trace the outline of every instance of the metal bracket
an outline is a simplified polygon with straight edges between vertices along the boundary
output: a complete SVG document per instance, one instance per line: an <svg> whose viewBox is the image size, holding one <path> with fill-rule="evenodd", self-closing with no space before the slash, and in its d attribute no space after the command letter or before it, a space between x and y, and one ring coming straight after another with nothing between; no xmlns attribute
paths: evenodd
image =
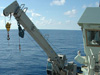
<svg viewBox="0 0 100 75"><path fill-rule="evenodd" d="M21 4L20 7L22 9L24 9L25 4Z"/></svg>
<svg viewBox="0 0 100 75"><path fill-rule="evenodd" d="M25 13L28 9L28 7L25 7L23 10Z"/></svg>

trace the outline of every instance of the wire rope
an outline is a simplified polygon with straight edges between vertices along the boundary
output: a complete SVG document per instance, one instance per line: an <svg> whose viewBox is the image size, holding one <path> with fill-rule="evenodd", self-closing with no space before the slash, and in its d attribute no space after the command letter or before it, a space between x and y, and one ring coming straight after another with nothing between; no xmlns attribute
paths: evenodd
<svg viewBox="0 0 100 75"><path fill-rule="evenodd" d="M40 45L37 45L35 41L28 36L28 33L25 33L28 39L30 39L31 43L35 45L43 54L44 57L44 55L47 56L44 52L39 46ZM41 65L43 65L39 62L39 68L41 68L40 64Z"/></svg>
<svg viewBox="0 0 100 75"><path fill-rule="evenodd" d="M41 50L41 48L33 41L35 40L33 40L29 37L27 33L25 33L28 38L30 39L31 43L35 44L36 47L39 48L44 55L47 55L45 54L44 54L43 50Z"/></svg>
<svg viewBox="0 0 100 75"><path fill-rule="evenodd" d="M54 47L57 51L58 49L61 54L62 52L55 46L54 45L50 40L43 35L43 37ZM41 31L40 32L42 35Z"/></svg>

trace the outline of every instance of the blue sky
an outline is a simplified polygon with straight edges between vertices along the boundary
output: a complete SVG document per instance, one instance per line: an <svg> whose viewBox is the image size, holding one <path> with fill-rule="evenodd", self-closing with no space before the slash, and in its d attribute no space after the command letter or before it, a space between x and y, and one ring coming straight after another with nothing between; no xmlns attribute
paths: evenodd
<svg viewBox="0 0 100 75"><path fill-rule="evenodd" d="M98 7L99 5L99 0L17 0L19 4L19 5L24 4L25 4L26 7L28 7L28 9L26 13L28 16L33 22L36 26L37 28L42 29L54 29L69 30L80 30L80 28L77 23L79 19L84 11L86 7ZM0 27L0 29L5 29L5 18L2 13L3 13L3 9L13 2L14 1L16 0L0 0L0 24L1 22ZM17 29L17 23L15 19L14 18L13 16L10 22L12 23L11 28L12 29ZM6 21L9 21L9 19L7 16Z"/></svg>

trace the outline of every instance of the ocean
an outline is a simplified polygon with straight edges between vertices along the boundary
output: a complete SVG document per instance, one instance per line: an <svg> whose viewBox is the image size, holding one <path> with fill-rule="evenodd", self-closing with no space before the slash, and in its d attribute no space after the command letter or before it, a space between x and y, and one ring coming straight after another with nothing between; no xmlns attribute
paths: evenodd
<svg viewBox="0 0 100 75"><path fill-rule="evenodd" d="M0 75L46 75L47 58L48 58L46 54L39 46L25 30L25 34L24 38L20 38L21 50L19 50L19 40L18 31L16 30L11 30L10 33L10 39L8 42L7 38L7 34L6 30L0 30ZM73 61L79 66L81 66L81 64L77 63L74 59L74 58L77 54L77 51L81 50L81 55L85 55L84 52L83 40L82 33L80 30L40 30L41 33L48 42L50 44L57 54L65 54L67 58L67 60L68 62Z"/></svg>

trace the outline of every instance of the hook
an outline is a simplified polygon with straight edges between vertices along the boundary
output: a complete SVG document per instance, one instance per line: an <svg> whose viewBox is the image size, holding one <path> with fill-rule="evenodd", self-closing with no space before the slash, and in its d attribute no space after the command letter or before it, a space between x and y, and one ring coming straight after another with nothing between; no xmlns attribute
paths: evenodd
<svg viewBox="0 0 100 75"><path fill-rule="evenodd" d="M24 8L25 4L21 4L20 7L22 10Z"/></svg>

